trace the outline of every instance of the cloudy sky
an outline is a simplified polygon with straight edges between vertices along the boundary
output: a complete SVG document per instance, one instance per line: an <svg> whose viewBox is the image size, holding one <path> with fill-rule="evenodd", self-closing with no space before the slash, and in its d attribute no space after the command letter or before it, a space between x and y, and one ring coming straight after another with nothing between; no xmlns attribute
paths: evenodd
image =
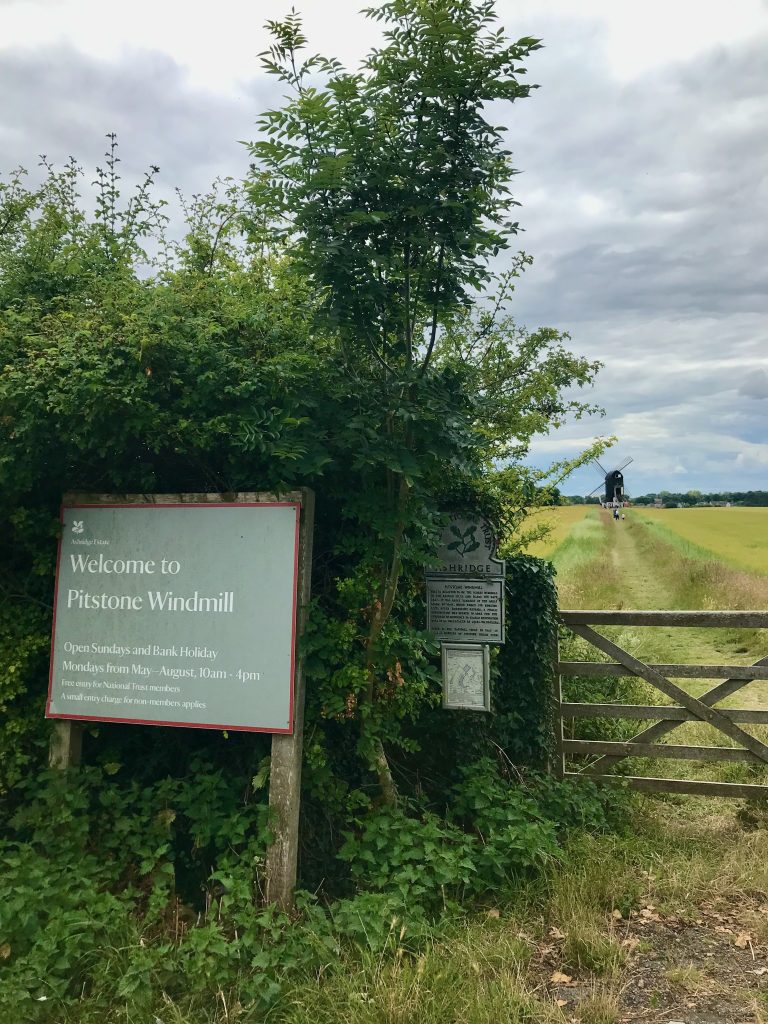
<svg viewBox="0 0 768 1024"><path fill-rule="evenodd" d="M540 36L546 46L529 61L530 77L541 89L505 114L520 175L515 180L523 247L536 259L515 293L514 313L531 328L544 324L570 331L574 350L606 363L591 398L605 406L606 417L574 424L536 445L537 464L574 454L596 434L617 434L619 443L605 458L610 467L630 454L635 460L625 473L628 491L768 487L768 0L531 0L498 0L500 19L511 36ZM218 0L214 5L162 0L0 0L0 174L20 164L33 170L41 153L60 163L72 153L89 170L99 161L108 131L119 133L124 178L134 181L151 162L161 166L161 181L190 193L205 189L216 175L241 176L249 162L238 140L254 138L256 115L280 100L274 82L260 73L256 56L268 43L263 23L290 10L291 0ZM304 16L311 47L354 65L378 38L378 28L358 14L360 0L293 0ZM600 482L595 472L585 469L565 486L568 493L583 493Z"/></svg>

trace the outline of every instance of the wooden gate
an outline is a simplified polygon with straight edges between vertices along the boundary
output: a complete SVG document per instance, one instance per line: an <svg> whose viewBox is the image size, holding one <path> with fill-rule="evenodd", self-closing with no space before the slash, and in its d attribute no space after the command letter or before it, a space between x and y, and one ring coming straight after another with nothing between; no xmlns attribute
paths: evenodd
<svg viewBox="0 0 768 1024"><path fill-rule="evenodd" d="M647 791L693 793L714 796L745 797L768 795L768 785L611 775L609 770L627 757L675 758L702 761L732 761L768 764L768 746L741 728L739 724L768 724L768 710L718 709L715 705L755 680L768 680L768 656L750 666L646 664L593 629L592 625L743 628L768 628L768 611L632 611L564 610L559 613L562 624L611 658L611 662L565 662L558 660L558 680L556 688L556 734L559 751L558 770L564 778L587 778L597 782L621 779L634 788ZM639 676L675 702L671 705L643 705L568 703L562 701L562 677L600 677ZM598 717L657 721L627 742L569 739L564 736L563 721ZM714 727L741 746L696 746L659 743L660 739L688 721L700 721ZM669 678L724 679L700 697L694 697ZM566 758L573 754L597 757L579 771L566 771Z"/></svg>

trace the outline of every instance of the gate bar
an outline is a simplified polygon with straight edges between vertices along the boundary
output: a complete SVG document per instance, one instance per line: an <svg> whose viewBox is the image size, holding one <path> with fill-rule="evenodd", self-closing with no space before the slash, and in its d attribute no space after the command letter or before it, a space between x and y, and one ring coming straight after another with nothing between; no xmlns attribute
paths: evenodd
<svg viewBox="0 0 768 1024"><path fill-rule="evenodd" d="M737 628L768 628L768 610L752 611L684 611L644 610L640 611L590 610L560 610L560 619L565 624L646 625L679 626L703 626Z"/></svg>

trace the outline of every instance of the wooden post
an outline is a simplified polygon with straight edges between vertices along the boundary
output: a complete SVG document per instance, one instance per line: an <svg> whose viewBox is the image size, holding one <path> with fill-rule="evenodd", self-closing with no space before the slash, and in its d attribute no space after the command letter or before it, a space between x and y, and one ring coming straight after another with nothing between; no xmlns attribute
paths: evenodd
<svg viewBox="0 0 768 1024"><path fill-rule="evenodd" d="M82 752L82 744L83 726L78 722L67 720L55 720L49 750L49 764L51 768L63 770L80 765Z"/></svg>
<svg viewBox="0 0 768 1024"><path fill-rule="evenodd" d="M555 751L553 761L553 773L556 779L563 779L565 772L565 756L563 742L562 676L560 671L559 638L556 631L553 646L554 663L553 670L553 706L555 737Z"/></svg>
<svg viewBox="0 0 768 1024"><path fill-rule="evenodd" d="M269 799L271 818L270 827L274 837L266 855L266 899L286 911L292 910L297 871L300 795L302 762L305 692L302 659L298 655L295 662L293 735L274 734L272 741ZM303 488L300 528L296 636L298 645L306 623L310 598L314 505L314 492Z"/></svg>

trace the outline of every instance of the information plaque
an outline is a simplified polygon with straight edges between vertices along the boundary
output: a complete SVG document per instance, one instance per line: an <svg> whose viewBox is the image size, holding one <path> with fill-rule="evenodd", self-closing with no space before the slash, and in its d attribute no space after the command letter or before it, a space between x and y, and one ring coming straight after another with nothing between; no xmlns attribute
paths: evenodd
<svg viewBox="0 0 768 1024"><path fill-rule="evenodd" d="M493 643L504 643L504 579L497 577L485 579L428 578L426 582L427 614L427 627L439 640Z"/></svg>
<svg viewBox="0 0 768 1024"><path fill-rule="evenodd" d="M47 717L53 718L284 733L292 732L300 502L274 502L64 505L58 562Z"/></svg>
<svg viewBox="0 0 768 1024"><path fill-rule="evenodd" d="M442 644L443 708L490 711L490 689L489 648L484 645L454 644Z"/></svg>

